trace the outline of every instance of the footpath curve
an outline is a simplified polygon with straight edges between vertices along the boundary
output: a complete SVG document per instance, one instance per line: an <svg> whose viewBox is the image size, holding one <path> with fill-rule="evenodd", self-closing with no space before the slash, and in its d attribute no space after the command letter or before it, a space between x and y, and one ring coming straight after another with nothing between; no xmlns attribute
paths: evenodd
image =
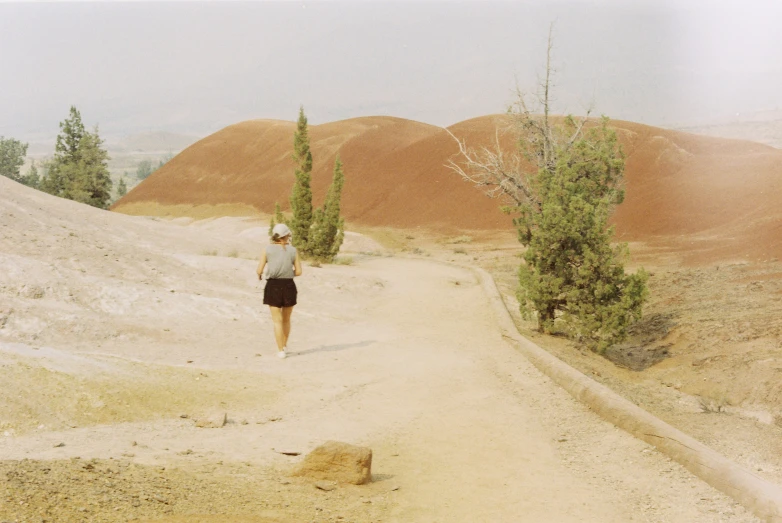
<svg viewBox="0 0 782 523"><path fill-rule="evenodd" d="M470 267L478 276L484 290L491 302L504 337L511 342L530 360L532 364L578 400L585 404L607 421L655 447L713 487L730 496L768 523L782 523L782 487L766 480L733 462L712 449L654 416L563 362L524 337L520 335L491 275L483 269Z"/></svg>

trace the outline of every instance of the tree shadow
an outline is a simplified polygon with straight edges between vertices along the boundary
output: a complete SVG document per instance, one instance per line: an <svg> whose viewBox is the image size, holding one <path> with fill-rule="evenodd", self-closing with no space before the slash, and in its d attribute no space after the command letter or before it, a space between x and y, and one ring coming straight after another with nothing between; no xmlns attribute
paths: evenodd
<svg viewBox="0 0 782 523"><path fill-rule="evenodd" d="M348 349L365 347L375 343L376 340L364 340L364 341L352 343L332 345L322 345L318 347L297 352L291 352L290 356L301 356L319 352L334 352Z"/></svg>

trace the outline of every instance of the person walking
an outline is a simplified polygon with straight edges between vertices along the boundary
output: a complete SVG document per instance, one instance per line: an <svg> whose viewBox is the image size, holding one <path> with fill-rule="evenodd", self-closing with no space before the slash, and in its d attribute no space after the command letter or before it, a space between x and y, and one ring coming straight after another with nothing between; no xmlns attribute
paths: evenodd
<svg viewBox="0 0 782 523"><path fill-rule="evenodd" d="M258 275L259 281L263 279L264 270L268 265L267 278L267 283L264 290L264 299L263 303L269 306L274 326L274 333L278 351L278 357L287 358L287 343L291 329L291 316L293 309L297 302L297 289L293 278L302 275L302 268L298 251L290 243L292 234L289 228L284 224L280 223L273 226L271 242L261 254L260 262L256 271Z"/></svg>

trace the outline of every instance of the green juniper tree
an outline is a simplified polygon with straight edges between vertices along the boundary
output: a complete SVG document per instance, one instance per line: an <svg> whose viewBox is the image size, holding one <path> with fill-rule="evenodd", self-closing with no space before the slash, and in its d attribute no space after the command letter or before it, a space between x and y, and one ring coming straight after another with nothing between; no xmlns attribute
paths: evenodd
<svg viewBox="0 0 782 523"><path fill-rule="evenodd" d="M310 149L307 119L301 106L300 111L294 138L294 150L293 157L296 163L295 174L295 181L290 199L292 215L289 225L293 235L292 242L305 258L311 255L308 244L310 230L313 218L312 195L311 186L312 156Z"/></svg>
<svg viewBox="0 0 782 523"><path fill-rule="evenodd" d="M485 188L490 196L503 197L509 204L505 209L518 215L513 221L518 230L519 240L525 247L524 262L520 267L518 296L522 313L525 317L536 316L539 331L550 332L557 329L599 351L625 338L630 324L640 318L642 306L648 295L646 286L647 274L641 269L635 274L626 274L623 265L629 254L626 244L612 244L614 229L607 224L612 211L625 198L622 186L624 159L615 131L609 127L607 117L595 122L586 117L578 121L569 116L561 120L550 117L551 36L549 36L546 73L538 98L543 114L533 114L521 92L509 112L518 146L516 153L508 155L500 148L498 139L495 148L470 149L458 138L461 161L451 161L449 166L467 180Z"/></svg>
<svg viewBox="0 0 782 523"><path fill-rule="evenodd" d="M28 148L28 144L24 143L12 138L5 138L0 135L0 175L7 177L17 182L21 182L20 169L24 163Z"/></svg>
<svg viewBox="0 0 782 523"><path fill-rule="evenodd" d="M614 131L609 128L607 117L584 131L573 118L568 117L549 135L555 137L548 168L541 168L529 178L534 201L518 206L519 216L515 219L520 241L527 249L519 273L520 286L518 296L524 312L537 312L539 330L552 331L558 316L564 332L600 351L623 339L630 324L640 318L642 305L646 298L646 272L626 275L623 264L629 254L626 244L612 245L614 229L607 224L614 207L623 201L625 191L620 187L625 163Z"/></svg>
<svg viewBox="0 0 782 523"><path fill-rule="evenodd" d="M99 136L97 125L92 132L85 132L80 145L80 158L77 171L74 178L77 182L71 192L72 199L99 208L107 208L111 199L111 189L113 185L108 168L109 155L103 147L103 141Z"/></svg>
<svg viewBox="0 0 782 523"><path fill-rule="evenodd" d="M31 165L26 174L20 177L19 182L29 187L35 188L39 188L40 178L36 164L34 160L31 163Z"/></svg>
<svg viewBox="0 0 782 523"><path fill-rule="evenodd" d="M49 163L46 175L41 179L40 188L51 194L106 209L110 200L112 183L108 169L108 154L104 148L97 126L92 133L87 131L82 122L80 112L74 107L70 107L70 117L60 123L61 132L57 138L54 159Z"/></svg>
<svg viewBox="0 0 782 523"><path fill-rule="evenodd" d="M155 167L150 159L143 159L137 164L136 175L137 178L142 181L161 168L173 158L173 153L170 152L160 159Z"/></svg>
<svg viewBox="0 0 782 523"><path fill-rule="evenodd" d="M59 123L61 132L57 137L55 148L55 156L49 163L46 175L42 178L40 186L41 190L57 196L63 196L71 183L64 174L65 166L78 164L79 158L79 145L86 131L82 122L80 114L76 108L71 105L69 117Z"/></svg>
<svg viewBox="0 0 782 523"><path fill-rule="evenodd" d="M153 170L152 162L148 159L144 159L138 163L136 173L136 177L140 180L144 180L152 174Z"/></svg>
<svg viewBox="0 0 782 523"><path fill-rule="evenodd" d="M119 178L121 179L120 180L118 184L117 190L117 194L118 198L121 198L127 194L127 187L126 185L124 176Z"/></svg>
<svg viewBox="0 0 782 523"><path fill-rule="evenodd" d="M313 224L310 234L310 250L314 258L321 261L332 262L338 253L344 238L344 219L340 216L341 198L342 189L344 185L344 175L341 161L337 155L334 169L332 182L328 190L323 207L316 210L313 220Z"/></svg>

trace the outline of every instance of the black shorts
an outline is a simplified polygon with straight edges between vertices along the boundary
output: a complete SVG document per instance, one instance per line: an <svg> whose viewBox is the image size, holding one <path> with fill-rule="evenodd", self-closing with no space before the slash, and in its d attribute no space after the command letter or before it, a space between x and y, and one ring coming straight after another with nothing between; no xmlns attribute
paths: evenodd
<svg viewBox="0 0 782 523"><path fill-rule="evenodd" d="M266 283L263 303L271 306L280 308L285 307L291 307L297 304L297 288L293 279L269 279Z"/></svg>

